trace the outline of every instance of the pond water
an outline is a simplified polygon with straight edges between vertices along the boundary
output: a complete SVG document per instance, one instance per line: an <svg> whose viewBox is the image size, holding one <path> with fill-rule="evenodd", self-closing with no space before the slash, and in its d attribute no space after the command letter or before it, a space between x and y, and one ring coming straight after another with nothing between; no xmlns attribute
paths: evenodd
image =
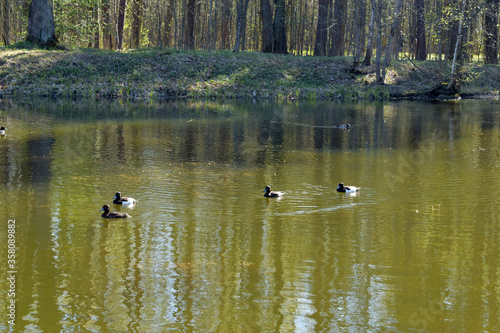
<svg viewBox="0 0 500 333"><path fill-rule="evenodd" d="M463 101L452 103L395 102L378 104L298 103L219 103L213 102L142 104L55 102L0 102L0 125L7 126L7 135L0 138L0 291L0 332L265 332L500 332L500 101ZM117 190L140 201L131 209L111 204ZM132 217L125 219L103 219L99 210L105 204ZM339 181L362 188L354 195L335 192ZM263 198L264 186L285 192L282 198ZM349 130L334 127L343 123L352 124Z"/></svg>

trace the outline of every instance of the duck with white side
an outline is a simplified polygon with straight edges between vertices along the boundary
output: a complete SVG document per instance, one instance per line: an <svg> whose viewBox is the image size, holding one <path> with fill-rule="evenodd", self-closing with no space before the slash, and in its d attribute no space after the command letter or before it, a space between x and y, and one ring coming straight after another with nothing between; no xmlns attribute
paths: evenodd
<svg viewBox="0 0 500 333"><path fill-rule="evenodd" d="M265 191L264 197L272 198L273 197L280 197L284 194L282 192L276 191L271 191L271 188L268 184L265 188L264 193Z"/></svg>
<svg viewBox="0 0 500 333"><path fill-rule="evenodd" d="M355 193L360 189L359 187L351 186L344 186L344 184L340 182L337 188L337 192L354 193Z"/></svg>
<svg viewBox="0 0 500 333"><path fill-rule="evenodd" d="M120 192L116 192L116 193L113 199L114 199L113 202L115 204L122 205L126 205L130 206L135 204L138 201L133 198L129 197L122 197L122 196Z"/></svg>

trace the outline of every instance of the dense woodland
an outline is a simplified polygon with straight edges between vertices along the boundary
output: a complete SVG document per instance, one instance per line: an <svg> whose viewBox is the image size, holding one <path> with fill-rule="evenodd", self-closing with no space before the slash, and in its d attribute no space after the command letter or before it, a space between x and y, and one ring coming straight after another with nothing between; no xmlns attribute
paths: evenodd
<svg viewBox="0 0 500 333"><path fill-rule="evenodd" d="M326 56L353 56L353 67L361 63L370 64L373 54L384 75L384 69L393 58L406 58L418 60L435 59L466 61L477 59L489 64L498 63L499 0L273 0L127 0L0 0L1 22L0 33L4 46L26 39L31 34L28 21L40 9L34 5L49 6L55 21L55 33L58 43L83 47L120 50L147 47L166 47L180 49L202 49L207 50L222 49L238 51L249 50L284 54Z"/></svg>

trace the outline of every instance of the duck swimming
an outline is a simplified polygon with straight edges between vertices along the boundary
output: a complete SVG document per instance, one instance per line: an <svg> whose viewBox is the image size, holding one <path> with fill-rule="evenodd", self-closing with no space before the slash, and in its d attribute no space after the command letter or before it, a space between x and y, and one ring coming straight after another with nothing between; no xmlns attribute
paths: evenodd
<svg viewBox="0 0 500 333"><path fill-rule="evenodd" d="M279 197L283 195L283 193L281 192L275 191L271 191L271 188L268 184L265 188L264 193L265 191L264 197Z"/></svg>
<svg viewBox="0 0 500 333"><path fill-rule="evenodd" d="M5 135L6 133L7 127L6 129L3 125L1 128L0 126L0 135Z"/></svg>
<svg viewBox="0 0 500 333"><path fill-rule="evenodd" d="M337 188L337 192L354 193L359 190L359 187L351 186L344 186L344 184L340 182Z"/></svg>
<svg viewBox="0 0 500 333"><path fill-rule="evenodd" d="M114 204L125 205L133 205L138 202L134 198L128 197L122 197L120 192L116 192L116 193L113 199L114 199L113 202Z"/></svg>
<svg viewBox="0 0 500 333"><path fill-rule="evenodd" d="M119 212L110 212L110 206L106 204L107 205L104 205L100 211L104 211L101 216L104 218L126 218L131 216L127 214Z"/></svg>

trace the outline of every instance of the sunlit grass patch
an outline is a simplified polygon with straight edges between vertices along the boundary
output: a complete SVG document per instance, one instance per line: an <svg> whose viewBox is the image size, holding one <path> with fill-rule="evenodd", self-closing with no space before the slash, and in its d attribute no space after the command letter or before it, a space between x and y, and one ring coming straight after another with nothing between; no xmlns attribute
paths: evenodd
<svg viewBox="0 0 500 333"><path fill-rule="evenodd" d="M428 61L418 62L406 60L392 61L384 85L377 84L374 65L362 68L362 73L350 73L352 57L319 57L265 54L257 52L195 51L154 48L126 51L115 51L88 49L46 50L10 47L0 49L0 92L4 95L39 96L91 98L145 98L149 99L180 98L259 98L279 100L319 99L360 100L387 99L394 95L401 96L409 92L425 92L438 82L444 82L449 72L449 63L440 61ZM463 90L482 93L488 91L499 92L499 66L486 66L476 62L465 69L464 75Z"/></svg>

